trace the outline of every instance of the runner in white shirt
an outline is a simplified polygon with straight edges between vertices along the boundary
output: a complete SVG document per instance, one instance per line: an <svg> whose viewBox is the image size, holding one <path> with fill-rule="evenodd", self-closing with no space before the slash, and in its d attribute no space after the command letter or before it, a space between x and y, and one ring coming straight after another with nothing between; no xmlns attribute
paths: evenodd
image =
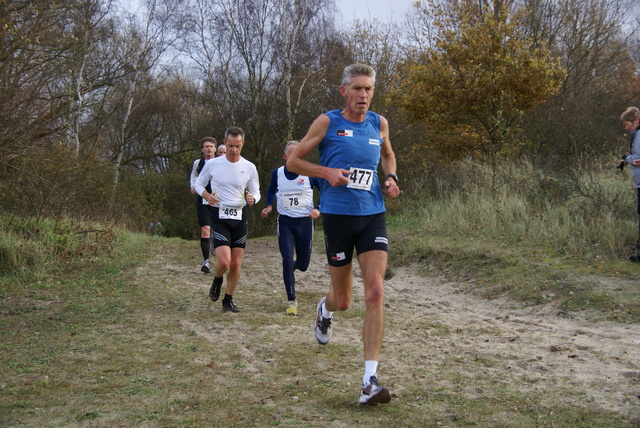
<svg viewBox="0 0 640 428"><path fill-rule="evenodd" d="M192 194L197 195L197 201L196 199L198 219L201 231L201 237L200 241L203 260L201 271L207 274L211 272L209 263L210 249L211 244L210 239L211 213L211 209L208 203L203 203L203 199L199 196L195 190L195 183L200 173L207 162L215 157L217 141L212 137L205 137L201 139L200 145L203 157L194 161L190 178L190 190Z"/></svg>
<svg viewBox="0 0 640 428"><path fill-rule="evenodd" d="M224 143L227 149L226 155L207 162L196 181L195 190L212 207L212 224L213 242L216 259L214 270L214 278L209 294L212 301L217 301L220 295L223 276L227 272L227 284L222 305L224 311L239 312L232 299L233 293L239 281L242 261L248 232L248 217L245 206L257 203L260 199L259 177L255 165L239 155L244 145L244 131L238 127L230 127L226 130ZM207 183L211 185L211 192L206 190Z"/></svg>

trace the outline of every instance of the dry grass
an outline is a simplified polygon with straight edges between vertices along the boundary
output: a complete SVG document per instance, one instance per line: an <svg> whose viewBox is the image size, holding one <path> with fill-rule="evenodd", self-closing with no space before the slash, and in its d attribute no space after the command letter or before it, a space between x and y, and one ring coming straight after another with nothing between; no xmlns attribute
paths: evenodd
<svg viewBox="0 0 640 428"><path fill-rule="evenodd" d="M0 341L0 426L13 427L71 426L126 427L279 426L283 427L422 426L476 426L527 427L531 426L602 427L635 426L640 422L637 384L640 374L635 354L617 355L618 360L571 341L571 334L556 337L532 321L526 324L518 303L482 301L450 286L399 272L388 284L387 324L379 377L394 395L391 404L372 407L357 406L362 369L362 346L359 338L362 316L361 293L355 292L353 308L336 316L332 343L319 347L312 335L315 304L328 288L326 269L318 250L309 272L297 275L301 316L287 317L275 237L249 241L241 283L235 299L242 312L236 314L224 313L206 297L211 278L198 272L198 243L178 240L144 238L144 249L124 262L95 263L92 269L17 287L4 282L0 309L3 325ZM626 364L625 376L606 383L570 375L574 352L581 360L617 369ZM598 393L599 387L610 388L607 394ZM447 288L455 292L439 294Z"/></svg>

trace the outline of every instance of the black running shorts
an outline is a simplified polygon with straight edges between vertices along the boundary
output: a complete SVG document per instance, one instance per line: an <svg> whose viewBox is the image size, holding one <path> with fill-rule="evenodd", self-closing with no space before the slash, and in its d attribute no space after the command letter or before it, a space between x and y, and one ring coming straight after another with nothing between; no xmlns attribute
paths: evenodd
<svg viewBox="0 0 640 428"><path fill-rule="evenodd" d="M354 247L357 255L374 250L388 251L388 244L385 212L368 216L355 216L328 214L322 214L323 225L327 258L329 265L337 267L346 265L352 262Z"/></svg>
<svg viewBox="0 0 640 428"><path fill-rule="evenodd" d="M207 204L202 204L202 197L198 196L197 212L199 225L200 227L207 226L211 226L211 213L212 207Z"/></svg>
<svg viewBox="0 0 640 428"><path fill-rule="evenodd" d="M232 248L245 248L248 232L248 215L246 209L243 209L242 220L219 219L219 209L213 206L211 210L212 214L211 236L212 235L214 248L222 246L228 246Z"/></svg>

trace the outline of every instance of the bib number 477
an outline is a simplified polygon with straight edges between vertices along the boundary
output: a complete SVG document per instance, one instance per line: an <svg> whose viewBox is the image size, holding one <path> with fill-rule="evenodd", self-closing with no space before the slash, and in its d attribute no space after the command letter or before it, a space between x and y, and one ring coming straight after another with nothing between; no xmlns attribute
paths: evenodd
<svg viewBox="0 0 640 428"><path fill-rule="evenodd" d="M371 170L354 168L350 168L351 173L347 187L355 189L359 189L369 191L371 187L374 175L374 172Z"/></svg>

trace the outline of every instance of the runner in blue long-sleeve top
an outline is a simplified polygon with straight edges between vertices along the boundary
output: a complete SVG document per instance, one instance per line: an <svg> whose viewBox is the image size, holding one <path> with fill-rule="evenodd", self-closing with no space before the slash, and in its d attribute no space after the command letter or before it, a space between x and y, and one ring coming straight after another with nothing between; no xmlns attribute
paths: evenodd
<svg viewBox="0 0 640 428"><path fill-rule="evenodd" d="M306 271L309 267L312 250L313 226L313 220L319 217L320 211L314 207L313 198L313 187L319 188L319 179L296 174L287 170L285 165L273 171L271 181L266 198L267 206L261 211L261 217L265 218L272 212L274 198L277 202L278 219L277 224L277 231L279 247L282 256L283 276L288 302L287 314L292 315L297 315L297 300L295 290L295 279L294 270ZM298 145L297 141L289 141L285 148L284 156L285 162ZM294 251L296 256L294 261Z"/></svg>

